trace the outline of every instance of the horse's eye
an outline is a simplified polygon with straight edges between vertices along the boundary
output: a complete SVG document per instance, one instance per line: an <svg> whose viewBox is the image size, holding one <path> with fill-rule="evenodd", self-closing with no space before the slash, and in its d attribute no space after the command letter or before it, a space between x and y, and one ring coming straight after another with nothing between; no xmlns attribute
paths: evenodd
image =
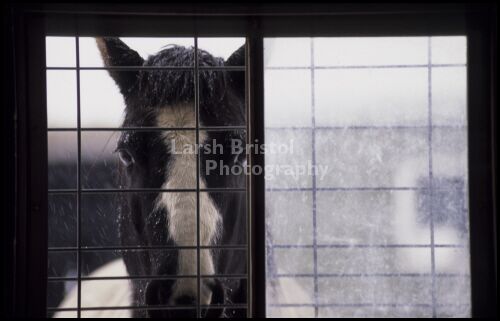
<svg viewBox="0 0 500 321"><path fill-rule="evenodd" d="M130 152L124 149L119 149L121 150L118 150L120 160L125 167L129 167L134 164L135 161L133 157Z"/></svg>

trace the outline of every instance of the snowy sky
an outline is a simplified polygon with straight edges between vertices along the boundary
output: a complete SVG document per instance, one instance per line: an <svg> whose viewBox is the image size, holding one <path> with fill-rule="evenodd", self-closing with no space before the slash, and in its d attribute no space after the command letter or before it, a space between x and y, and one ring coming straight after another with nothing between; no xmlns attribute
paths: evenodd
<svg viewBox="0 0 500 321"><path fill-rule="evenodd" d="M124 102L116 86L105 70L81 70L81 115L82 127L89 127L120 126L123 115ZM49 127L76 127L76 73L72 70L48 70L47 77L48 122ZM45 40L47 45L46 54L48 67L76 67L75 38L71 37L49 37ZM128 46L135 50L144 58L154 54L169 44L175 44L189 47L194 45L194 38L121 38ZM245 38L199 38L198 46L216 56L226 59L245 42ZM98 51L94 38L81 37L79 42L80 50L80 67L102 67L103 63Z"/></svg>

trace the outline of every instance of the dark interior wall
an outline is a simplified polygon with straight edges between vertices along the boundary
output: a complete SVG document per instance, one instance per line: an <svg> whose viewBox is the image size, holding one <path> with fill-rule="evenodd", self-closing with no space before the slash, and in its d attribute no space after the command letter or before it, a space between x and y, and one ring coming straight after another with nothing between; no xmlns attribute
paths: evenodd
<svg viewBox="0 0 500 321"><path fill-rule="evenodd" d="M3 93L3 103L1 108L2 152L1 180L2 188L2 201L1 226L2 232L1 283L2 294L0 314L8 316L12 315L13 300L13 282L15 269L13 265L14 259L14 244L16 191L15 178L16 169L15 146L15 78L14 69L16 56L13 50L13 43L11 6L3 2L3 51L4 57L3 61L4 67L2 72L4 80ZM263 11L283 10L284 6L274 5ZM71 5L67 4L63 6L71 10L78 10L79 5ZM496 122L492 121L493 137L496 137ZM135 8L157 12L147 6L141 6ZM197 7L199 11L208 10L210 3L202 7ZM188 6L178 5L184 11L189 11L193 9ZM496 144L494 141L494 156L493 163L496 167ZM494 66L496 71L496 42L495 40L494 55ZM107 3L106 7L111 11L118 7ZM492 72L494 86L496 89L496 72ZM224 8L224 6L213 6L211 10L220 10L215 8ZM247 9L243 6L236 10L243 12ZM495 20L494 27L496 35L496 5L495 8ZM493 99L496 103L496 91L492 90L494 96ZM496 117L496 109L493 109L492 116ZM368 10L370 6L363 6L363 10ZM293 11L293 5L287 8ZM52 8L56 9L57 5L53 4ZM298 4L296 11L301 9ZM495 241L495 254L496 252L496 239ZM156 6L162 7L158 3Z"/></svg>
<svg viewBox="0 0 500 321"><path fill-rule="evenodd" d="M3 66L2 70L3 78L3 100L1 110L1 130L2 148L1 183L2 211L1 215L2 258L1 263L2 267L1 272L1 286L2 296L0 300L2 315L7 316L12 316L13 298L12 292L13 286L13 272L14 220L15 188L14 166L15 162L14 145L14 69L13 71L14 62L12 26L12 19L10 7L7 3L2 3L3 29Z"/></svg>

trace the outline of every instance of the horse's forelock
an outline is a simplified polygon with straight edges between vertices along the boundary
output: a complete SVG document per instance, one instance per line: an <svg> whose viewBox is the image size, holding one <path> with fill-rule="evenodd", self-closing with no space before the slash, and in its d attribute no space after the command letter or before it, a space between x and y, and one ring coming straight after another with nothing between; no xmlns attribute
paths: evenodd
<svg viewBox="0 0 500 321"><path fill-rule="evenodd" d="M141 70L138 75L137 89L139 104L143 106L156 107L161 107L167 105L172 105L189 102L194 100L195 90L194 91L195 82L193 70L181 70L163 69L159 69ZM150 56L145 62L143 66L150 67L194 67L194 48L188 48L176 45L162 50L155 55ZM226 89L224 76L223 73L215 71L201 71L199 76L200 88L200 95L203 99L202 106L214 106L224 98ZM198 50L199 66L220 66L224 65L224 60L213 56L207 52L202 50Z"/></svg>

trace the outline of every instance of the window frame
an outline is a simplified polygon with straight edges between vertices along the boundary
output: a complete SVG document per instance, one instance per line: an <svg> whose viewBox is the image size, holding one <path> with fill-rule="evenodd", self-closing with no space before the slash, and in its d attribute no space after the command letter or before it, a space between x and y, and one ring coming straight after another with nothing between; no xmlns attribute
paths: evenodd
<svg viewBox="0 0 500 321"><path fill-rule="evenodd" d="M473 5L460 4L412 5L395 4L361 5L294 4L287 7L272 5L228 5L224 8L207 5L134 5L130 4L110 5L51 5L14 6L10 12L13 48L11 55L15 90L9 94L13 101L9 106L16 119L14 133L15 151L9 159L15 167L15 178L7 187L17 192L13 196L15 222L8 222L15 234L15 242L12 249L7 248L15 277L7 291L12 293L13 303L7 310L16 316L46 317L47 237L47 145L45 55L45 35L78 35L82 35L137 36L141 35L156 36L247 36L248 140L264 143L264 94L263 37L354 36L399 36L466 35L468 39L468 127L469 197L472 317L496 316L497 285L496 266L496 151L496 67L496 5L479 4ZM265 316L265 184L263 176L250 176L247 195L250 207L250 249L249 280L251 294L248 299L251 316ZM264 155L252 155L249 165L264 165Z"/></svg>

